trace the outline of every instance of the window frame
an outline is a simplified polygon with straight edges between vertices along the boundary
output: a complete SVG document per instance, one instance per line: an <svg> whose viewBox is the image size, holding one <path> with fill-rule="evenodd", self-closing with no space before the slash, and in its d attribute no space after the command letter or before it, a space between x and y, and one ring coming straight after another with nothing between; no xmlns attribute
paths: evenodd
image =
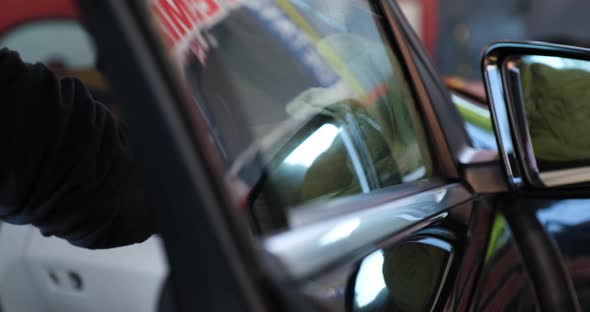
<svg viewBox="0 0 590 312"><path fill-rule="evenodd" d="M290 217L291 210L303 211L296 216L295 227L326 221L354 212L370 208L358 204L361 200L374 197L370 194L377 192L376 197L383 194L394 195L387 200L395 200L444 185L441 181L446 179L452 181L459 181L458 165L454 160L456 156L451 154L452 149L442 131L438 116L433 108L434 103L431 99L433 85L427 85L425 81L433 77L423 77L426 73L418 68L417 64L425 61L420 56L413 52L410 41L404 34L400 25L407 22L403 14L392 0L369 0L367 1L381 18L374 19L377 29L382 35L382 42L392 53L401 70L405 85L409 90L415 107L408 109L411 115L414 111L417 115L413 120L417 136L416 141L426 148L421 148L422 155L431 168L430 175L415 181L407 182L383 187L379 187L379 182L369 178L370 188L369 193L361 193L317 203L298 205L287 210L287 221ZM363 164L363 169L367 175L375 171L372 160L362 153L362 146L358 146L357 138L355 145L361 157ZM465 147L471 144L466 136L460 138L464 140ZM455 109L450 101L446 101L447 109ZM279 232L283 233L290 231L295 228L288 227ZM350 203L357 203L357 208L348 207ZM446 125L452 122L446 118ZM394 15L402 17L395 20ZM441 101L436 103L441 107ZM411 27L407 29L413 33ZM407 192L410 188L414 192ZM397 192L401 196L394 196ZM332 211L327 212L329 206ZM341 122L351 122L344 120Z"/></svg>
<svg viewBox="0 0 590 312"><path fill-rule="evenodd" d="M292 228L264 237L265 247L272 254L283 261L290 275L301 281L318 276L332 270L335 263L349 263L375 250L380 239L387 240L390 244L403 238L446 217L445 211L449 208L472 199L473 194L463 186L451 182L462 181L457 160L463 148L471 144L463 127L460 117L456 111L446 114L438 114L442 109L455 110L445 89L433 70L430 61L418 53L415 34L394 0L368 0L382 18L376 20L383 32L384 41L399 62L416 107L415 109L421 128L427 148L430 158L432 172L430 177L412 182L386 187L366 193L299 207L297 213L287 217L292 220ZM316 248L319 236L327 234L321 230L326 224L334 228L359 214L378 214L380 208L396 215L395 207L400 203L441 190L451 193L449 201L440 204L430 217L423 215L411 225L400 226L399 233L392 229L382 229L381 235L374 236L375 242L372 248L361 242L353 248L338 251ZM352 241L363 237L352 233L348 238ZM318 259L310 264L301 259ZM453 139L448 138L449 134L455 135ZM432 98L442 94L446 97ZM407 37L408 32L415 37ZM297 237L303 237L303 242Z"/></svg>
<svg viewBox="0 0 590 312"><path fill-rule="evenodd" d="M146 159L140 160L152 186L150 197L158 205L158 219L171 264L175 298L186 311L216 306L209 300L217 295L237 300L224 300L235 308L241 303L244 310L254 310L266 288L261 287L259 271L265 272L255 254L260 242L253 242L244 230L246 221L238 218L240 210L231 196L234 189L227 180L220 155L210 140L206 117L195 106L194 99L185 92L178 74L168 58L155 29L140 1L123 2L116 0L99 1L79 1L98 36L97 43L114 62L107 69L116 87L127 86L124 99L129 118L131 138L136 148ZM447 217L447 209L471 199L473 194L462 184L448 182L459 177L457 168L434 109L427 88L396 19L404 16L393 10L396 6L392 1L373 1L384 14L383 25L395 53L399 43L399 60L409 77L408 84L416 95L415 100L427 140L431 145L436 177L324 204L323 208L338 207L338 216L325 214L323 220L339 222L347 220L338 217L353 218L355 212L376 217L395 212L410 201L426 196L429 203L428 210L396 228L380 225L371 242L355 242L340 254L324 254L329 257L321 267L310 267L301 275L294 274L289 261L284 262L291 277L297 280L333 267L337 263L361 257L372 252L385 241L391 243L409 236L417 230L431 225ZM229 287L223 290L196 282L210 276L213 269L218 283ZM299 230L308 230L316 226L326 227L331 224L309 219L309 225ZM275 252L264 243L262 250L283 261L285 254ZM293 237L294 230L270 237L276 242L285 236ZM161 161L168 161L167 168L149 167ZM200 241L194 248L188 248L180 243ZM167 150L153 150L156 143ZM137 129L144 129L147 133L136 133ZM276 276L278 272L266 272L270 276ZM163 179L171 179L164 184L158 183ZM105 18L109 18L111 23L104 23ZM97 27L103 22L104 28ZM318 235L313 231L308 235ZM195 266L204 263L205 267Z"/></svg>
<svg viewBox="0 0 590 312"><path fill-rule="evenodd" d="M374 0L382 5L386 14L393 33L392 38L393 42L402 42L400 49L408 69L408 73L412 76L415 83L415 92L421 100L417 103L419 107L423 118L428 125L427 130L437 157L434 161L439 164L442 176L456 180L463 180L465 176L461 171L463 157L465 152L470 152L471 141L464 126L464 122L455 106L453 105L451 93L438 72L431 59L426 53L420 39L399 7L394 0Z"/></svg>

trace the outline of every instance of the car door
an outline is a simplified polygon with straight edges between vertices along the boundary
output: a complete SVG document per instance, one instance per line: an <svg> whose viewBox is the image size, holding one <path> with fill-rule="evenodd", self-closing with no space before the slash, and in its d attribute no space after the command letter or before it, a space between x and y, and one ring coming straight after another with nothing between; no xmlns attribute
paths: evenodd
<svg viewBox="0 0 590 312"><path fill-rule="evenodd" d="M157 213L170 264L173 299L178 310L292 310L379 311L466 310L471 307L484 265L493 217L492 196L475 194L483 188L493 190L497 179L485 165L497 159L472 148L461 119L394 2L387 1L229 1L80 1L80 6L106 60L105 69L122 98L132 141ZM460 167L460 163L479 164L476 169ZM496 298L492 279L490 299ZM523 272L522 286L529 281Z"/></svg>

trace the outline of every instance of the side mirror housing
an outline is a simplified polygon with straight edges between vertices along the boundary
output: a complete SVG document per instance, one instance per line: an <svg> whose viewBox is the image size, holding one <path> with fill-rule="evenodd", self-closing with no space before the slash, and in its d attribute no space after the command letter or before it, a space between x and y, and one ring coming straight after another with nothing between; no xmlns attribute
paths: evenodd
<svg viewBox="0 0 590 312"><path fill-rule="evenodd" d="M534 42L500 42L490 46L485 50L482 63L487 95L489 100L500 153L503 160L508 182L516 189L543 189L590 182L590 50L581 48Z"/></svg>

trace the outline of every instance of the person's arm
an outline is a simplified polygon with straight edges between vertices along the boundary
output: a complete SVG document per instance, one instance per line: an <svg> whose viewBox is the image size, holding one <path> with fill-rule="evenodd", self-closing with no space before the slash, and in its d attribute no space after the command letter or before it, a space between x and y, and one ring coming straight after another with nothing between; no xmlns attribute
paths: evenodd
<svg viewBox="0 0 590 312"><path fill-rule="evenodd" d="M0 219L15 224L33 224L46 236L54 235L65 239L74 245L90 248L108 248L142 242L154 232L152 216L149 207L140 205L143 198L134 182L133 165L125 134L125 130L104 105L94 100L80 81L72 78L58 79L44 64L24 64L15 52L1 49L0 57Z"/></svg>

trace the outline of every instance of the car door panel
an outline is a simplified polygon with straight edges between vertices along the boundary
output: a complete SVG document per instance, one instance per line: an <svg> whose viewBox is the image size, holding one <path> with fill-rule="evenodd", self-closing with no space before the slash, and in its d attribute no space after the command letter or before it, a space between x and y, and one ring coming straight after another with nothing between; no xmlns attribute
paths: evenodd
<svg viewBox="0 0 590 312"><path fill-rule="evenodd" d="M383 248L378 249L361 260L341 267L333 272L322 274L303 285L303 291L316 300L324 307L332 311L371 311L414 310L422 310L427 306L429 310L441 296L444 282L448 276L450 265L454 255L453 246L445 240L427 234L419 233L412 238L392 245L385 244ZM412 256L419 264L407 262Z"/></svg>
<svg viewBox="0 0 590 312"><path fill-rule="evenodd" d="M539 310L535 290L523 258L505 217L497 211L493 211L490 216L491 223L489 240L482 264L481 273L475 287L477 291L472 304L473 311L532 311Z"/></svg>
<svg viewBox="0 0 590 312"><path fill-rule="evenodd" d="M491 202L487 200L470 201L444 209L445 216L435 220L423 227L411 228L398 238L393 237L376 243L372 247L349 255L329 266L324 270L300 281L303 292L331 311L358 311L375 308L371 311L406 311L425 310L468 311L480 304L476 296L482 270L486 269L483 264L486 256L489 233L492 223L493 210ZM393 308L392 304L395 300L395 296L388 300L387 291L399 291L395 282L400 282L403 276L397 280L392 279L390 285L386 285L379 273L386 271L383 265L383 254L411 242L415 242L425 238L438 242L437 247L446 251L449 257L434 263L428 267L444 266L447 259L449 264L445 268L445 275L438 280L436 292L428 293L437 297L430 306L419 306L424 301L414 302L415 306L409 306ZM388 269L403 269L404 273L413 271L425 273L418 268L430 262L427 254L414 251L411 256L406 257L406 262L400 261ZM354 299L360 292L363 297L359 305L361 309L354 309ZM427 282L420 288L416 286L416 298L427 288ZM355 286L354 281L358 278L360 273L364 282ZM407 282L408 289L414 284ZM517 262L522 270L522 261ZM372 269L365 268L363 274L363 265ZM518 251L513 244L513 251ZM372 284L366 280L373 280Z"/></svg>
<svg viewBox="0 0 590 312"><path fill-rule="evenodd" d="M469 199L470 195L461 185L450 185L423 192L403 198L360 210L326 222L320 222L275 235L265 240L265 245L267 249L284 263L292 276L303 279L330 266L330 264L339 262L348 255L357 253L389 239L404 237L404 232L410 228L415 231L438 221L447 215L446 209Z"/></svg>
<svg viewBox="0 0 590 312"><path fill-rule="evenodd" d="M590 218L589 210L590 200L586 199L547 199L537 198L524 201L523 204L533 210L539 222L553 241L560 253L564 266L569 274L570 278L572 282L582 311L587 311L590 307L590 284L589 280L590 268L590 248L587 243L590 232L588 229Z"/></svg>

